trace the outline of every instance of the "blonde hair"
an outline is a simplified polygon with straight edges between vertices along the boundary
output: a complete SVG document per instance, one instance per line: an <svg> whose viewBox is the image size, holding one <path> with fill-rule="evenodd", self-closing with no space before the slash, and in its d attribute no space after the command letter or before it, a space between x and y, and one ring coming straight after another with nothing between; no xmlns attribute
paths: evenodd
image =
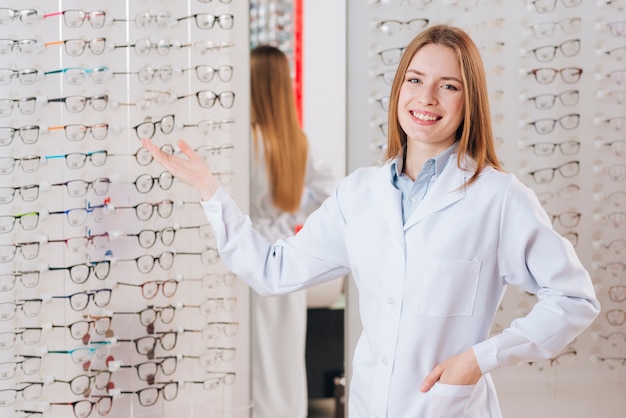
<svg viewBox="0 0 626 418"><path fill-rule="evenodd" d="M251 120L256 158L258 158L258 129L262 137L266 166L273 204L279 209L288 212L294 212L299 208L303 191L306 169L308 146L307 139L300 126L296 109L289 62L285 54L277 48L269 45L261 45L251 50Z"/></svg>
<svg viewBox="0 0 626 418"><path fill-rule="evenodd" d="M398 106L399 93L403 83L407 69L414 55L424 46L430 44L442 45L451 48L457 55L461 69L464 95L464 117L456 133L456 139L459 144L458 151L457 165L461 166L461 162L465 154L471 156L476 162L476 170L472 177L466 182L465 187L470 185L477 179L484 166L491 166L497 169L502 170L495 151L489 106L485 72L479 50L469 36L461 29L445 25L437 25L426 29L417 35L406 48L397 69L393 82L390 95L390 104L388 114L388 146L386 155L387 159L392 159L400 155L406 145L407 136L400 126L398 119Z"/></svg>

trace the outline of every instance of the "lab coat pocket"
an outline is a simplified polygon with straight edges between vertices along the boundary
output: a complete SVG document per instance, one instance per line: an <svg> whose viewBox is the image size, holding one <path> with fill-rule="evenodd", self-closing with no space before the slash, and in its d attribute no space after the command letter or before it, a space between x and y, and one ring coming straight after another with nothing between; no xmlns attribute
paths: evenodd
<svg viewBox="0 0 626 418"><path fill-rule="evenodd" d="M426 262L424 273L419 285L419 313L430 316L437 317L472 316L479 281L480 269L480 260L472 260L432 259Z"/></svg>
<svg viewBox="0 0 626 418"><path fill-rule="evenodd" d="M428 404L426 418L459 418L466 417L465 411L476 385L453 385L437 383L429 390L430 398Z"/></svg>

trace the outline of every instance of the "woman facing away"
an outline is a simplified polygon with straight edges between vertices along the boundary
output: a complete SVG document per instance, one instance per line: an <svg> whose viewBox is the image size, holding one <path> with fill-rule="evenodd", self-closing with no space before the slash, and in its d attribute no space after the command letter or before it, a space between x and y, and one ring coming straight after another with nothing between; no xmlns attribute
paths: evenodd
<svg viewBox="0 0 626 418"><path fill-rule="evenodd" d="M146 139L143 144L167 170L196 189L216 235L219 251L225 263L260 294L282 294L297 291L351 273L359 292L359 307L363 329L354 353L348 412L350 417L491 418L502 417L490 372L499 368L553 357L595 320L600 308L589 276L570 243L553 229L551 221L532 190L501 168L496 155L491 127L484 67L477 46L462 29L439 24L420 32L406 47L391 88L387 161L383 166L357 169L340 182L333 194L307 220L298 235L274 242L266 241L212 176L208 165L182 140L179 144L187 158L166 155ZM506 288L511 285L537 295L537 302L529 313L512 321L501 333L490 335L491 326Z"/></svg>
<svg viewBox="0 0 626 418"><path fill-rule="evenodd" d="M255 228L270 242L293 235L297 226L303 224L307 216L331 194L337 182L328 166L312 155L307 138L299 125L288 58L280 49L269 45L259 45L251 51L250 64L252 152L250 183L250 218ZM307 302L305 290L278 296L261 296L253 292L251 297L252 393L254 405L253 414L254 418L305 418L308 414L308 397L305 355L306 349Z"/></svg>

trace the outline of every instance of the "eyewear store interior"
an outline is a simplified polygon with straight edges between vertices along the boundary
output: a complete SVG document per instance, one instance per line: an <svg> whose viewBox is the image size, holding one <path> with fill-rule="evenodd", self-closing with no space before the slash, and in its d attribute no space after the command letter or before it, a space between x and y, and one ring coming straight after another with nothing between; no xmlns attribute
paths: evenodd
<svg viewBox="0 0 626 418"><path fill-rule="evenodd" d="M250 3L236 0L57 1L43 6L36 0L5 1L0 9L0 298L0 416L87 417L250 416L249 290L221 264L209 226L191 189L164 173L140 148L139 137L148 137L172 152L177 138L184 137L210 161L221 182L245 209L248 204ZM593 325L556 358L494 372L505 417L621 417L626 406L625 141L626 21L625 0L378 0L322 1L302 1L303 28L301 87L304 128L315 151L323 155L339 175L379 162L384 154L388 85L403 47L422 27L445 22L466 28L481 49L488 76L493 121L502 164L538 193L559 232L571 240L593 279L604 310ZM350 376L350 356L360 330L354 289L347 280L345 319L345 375ZM512 291L503 299L494 333L530 308L534 296ZM267 9L270 23L286 3L267 1L252 2ZM293 27L280 21L281 31Z"/></svg>

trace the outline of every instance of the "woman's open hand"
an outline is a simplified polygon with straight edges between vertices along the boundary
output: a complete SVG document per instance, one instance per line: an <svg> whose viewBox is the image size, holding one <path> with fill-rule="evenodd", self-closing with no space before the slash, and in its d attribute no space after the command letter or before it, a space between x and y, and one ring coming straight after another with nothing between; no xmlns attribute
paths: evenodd
<svg viewBox="0 0 626 418"><path fill-rule="evenodd" d="M193 187L200 195L202 200L209 200L218 188L218 181L212 174L210 168L204 159L192 149L188 143L183 140L178 140L178 145L181 151L187 158L183 158L173 155L168 154L159 149L151 140L141 140L143 146L153 155L154 159L175 177Z"/></svg>

